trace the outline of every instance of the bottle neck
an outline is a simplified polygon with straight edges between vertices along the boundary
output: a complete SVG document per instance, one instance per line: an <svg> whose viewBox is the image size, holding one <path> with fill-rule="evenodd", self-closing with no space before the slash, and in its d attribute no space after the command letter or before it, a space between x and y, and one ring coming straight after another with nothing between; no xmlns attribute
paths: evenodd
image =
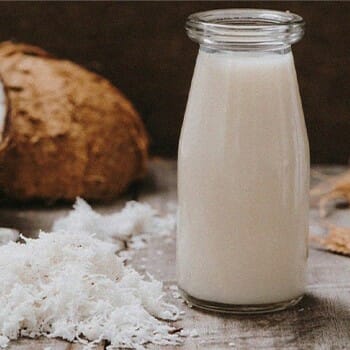
<svg viewBox="0 0 350 350"><path fill-rule="evenodd" d="M223 10L214 10L192 14L188 19L186 23L186 30L188 35L192 40L209 49L223 51L261 51L288 52L292 44L300 40L304 32L304 21L300 16L288 12L284 12L269 10L243 9L225 9Z"/></svg>
<svg viewBox="0 0 350 350"><path fill-rule="evenodd" d="M292 51L291 49L291 45L283 45L274 47L270 49L268 48L253 49L245 47L241 47L237 46L233 47L223 47L215 46L204 44L200 44L200 45L199 49L208 53L218 54L223 53L221 54L244 53L248 55L250 53L255 56L257 55L272 54L277 54L281 55L290 53Z"/></svg>

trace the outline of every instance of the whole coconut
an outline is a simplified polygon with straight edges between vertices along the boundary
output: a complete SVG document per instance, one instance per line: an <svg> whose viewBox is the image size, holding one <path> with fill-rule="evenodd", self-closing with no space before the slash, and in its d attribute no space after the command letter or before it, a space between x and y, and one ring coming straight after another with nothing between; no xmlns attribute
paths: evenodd
<svg viewBox="0 0 350 350"><path fill-rule="evenodd" d="M130 102L107 80L67 60L58 59L39 48L28 45L5 42L0 44L0 74L2 81L0 88L0 182L0 188L8 197L23 201L35 199L54 200L72 200L79 195L87 199L99 200L114 198L127 188L130 183L144 174L147 160L148 138L141 120Z"/></svg>

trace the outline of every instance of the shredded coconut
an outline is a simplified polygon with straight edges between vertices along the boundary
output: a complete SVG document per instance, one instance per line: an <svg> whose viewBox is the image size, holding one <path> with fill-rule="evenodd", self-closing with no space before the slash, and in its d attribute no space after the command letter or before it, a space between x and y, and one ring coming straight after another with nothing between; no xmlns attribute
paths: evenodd
<svg viewBox="0 0 350 350"><path fill-rule="evenodd" d="M172 292L172 297L176 299L180 299L181 298L181 294L178 292Z"/></svg>
<svg viewBox="0 0 350 350"><path fill-rule="evenodd" d="M121 258L114 254L115 245L97 239L87 232L95 232L98 238L103 234L110 237L125 237L136 231L142 231L142 227L153 228L155 212L147 205L138 206L137 203L128 204L121 213L103 217L95 213L80 199L73 213L56 224L56 228L65 228L64 232L40 233L38 240L25 238L25 244L10 242L0 248L0 347L6 347L9 339L16 339L21 336L34 337L43 336L50 337L60 337L66 340L92 344L106 339L110 344L109 349L124 347L142 349L147 342L162 345L177 345L180 341L172 326L161 320L176 320L179 313L177 308L162 301L163 291L162 283L154 279L150 276L146 279L130 267L125 266ZM137 223L133 226L133 210L142 212ZM118 227L117 231L113 230L114 226Z"/></svg>
<svg viewBox="0 0 350 350"><path fill-rule="evenodd" d="M53 226L53 231L71 231L95 234L97 238L116 244L117 250L122 250L127 246L135 250L143 248L149 240L150 236L155 235L163 237L169 236L176 226L175 206L169 204L170 212L164 216L160 216L158 212L148 204L132 201L128 202L120 212L106 215L102 215L93 210L84 199L78 198L72 211L66 217L56 220Z"/></svg>
<svg viewBox="0 0 350 350"><path fill-rule="evenodd" d="M199 337L199 334L197 330L195 329L194 329L190 331L189 336L192 337Z"/></svg>
<svg viewBox="0 0 350 350"><path fill-rule="evenodd" d="M19 232L17 230L8 228L0 228L0 245L2 245L6 244L11 241L15 241L18 240L19 236ZM0 341L1 343L1 339L0 337ZM1 344L0 342L0 346L1 348Z"/></svg>
<svg viewBox="0 0 350 350"><path fill-rule="evenodd" d="M8 345L9 341L8 337L4 336L0 336L0 348L6 348Z"/></svg>

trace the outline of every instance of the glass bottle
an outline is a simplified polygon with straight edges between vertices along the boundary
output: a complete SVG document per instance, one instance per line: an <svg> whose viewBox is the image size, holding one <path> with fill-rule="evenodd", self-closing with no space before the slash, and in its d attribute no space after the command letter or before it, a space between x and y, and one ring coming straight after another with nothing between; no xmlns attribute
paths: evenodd
<svg viewBox="0 0 350 350"><path fill-rule="evenodd" d="M179 144L178 165L178 180L179 214L177 241L177 275L179 287L187 301L197 307L216 311L236 313L255 313L281 310L296 304L304 294L307 254L309 171L309 149L302 107L291 47L304 34L304 21L300 16L287 12L250 9L226 9L201 12L189 16L186 25L188 36L200 45L189 95Z"/></svg>

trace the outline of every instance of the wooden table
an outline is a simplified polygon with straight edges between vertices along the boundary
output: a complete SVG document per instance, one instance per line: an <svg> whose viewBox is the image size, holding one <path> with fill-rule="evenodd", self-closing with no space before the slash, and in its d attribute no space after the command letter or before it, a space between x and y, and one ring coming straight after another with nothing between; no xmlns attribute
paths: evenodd
<svg viewBox="0 0 350 350"><path fill-rule="evenodd" d="M170 240L153 239L146 248L138 251L132 261L132 265L141 272L148 271L158 279L163 280L167 294L166 298L186 312L182 320L176 321L176 326L189 330L197 330L198 337L185 337L182 349L331 349L350 349L350 258L345 257L322 251L310 249L307 293L302 302L293 309L273 314L254 316L232 316L207 313L189 308L179 299L173 298L169 287L175 285L175 232ZM146 201L162 212L166 212L166 204L170 201L176 201L176 165L174 161L155 160L151 163L149 175L143 183L133 188L128 194L113 204L93 207L99 211L105 213L120 209L126 200L135 199ZM45 208L0 208L0 225L18 228L25 234L34 236L39 228L49 230L53 220L66 214L70 208L64 207L46 209ZM10 343L9 350L43 350L48 347L52 350L82 350L82 346L78 344L71 344L61 340L36 339L38 340L24 339ZM346 169L343 167L315 167L312 172L312 186L331 175L338 174ZM343 210L336 213L332 220L350 224L350 210ZM312 208L310 212L310 220L317 225L318 215L316 209ZM149 345L148 349L165 348ZM97 348L100 350L104 348L104 343ZM166 347L165 349L176 349L179 347Z"/></svg>

